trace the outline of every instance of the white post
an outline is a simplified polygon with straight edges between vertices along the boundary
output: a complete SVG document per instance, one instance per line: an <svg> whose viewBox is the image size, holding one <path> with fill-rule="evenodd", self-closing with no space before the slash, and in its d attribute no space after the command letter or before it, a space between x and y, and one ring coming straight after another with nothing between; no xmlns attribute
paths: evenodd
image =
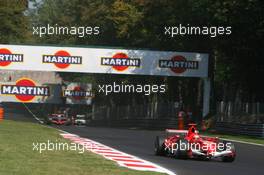
<svg viewBox="0 0 264 175"><path fill-rule="evenodd" d="M208 78L203 78L203 116L204 118L207 114L208 115L210 108L210 95L211 87L210 78L206 77Z"/></svg>

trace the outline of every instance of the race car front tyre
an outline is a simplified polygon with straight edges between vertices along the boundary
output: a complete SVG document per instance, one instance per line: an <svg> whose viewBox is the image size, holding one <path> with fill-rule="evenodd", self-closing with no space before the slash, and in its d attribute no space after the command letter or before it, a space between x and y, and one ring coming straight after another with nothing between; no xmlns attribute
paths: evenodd
<svg viewBox="0 0 264 175"><path fill-rule="evenodd" d="M178 140L175 145L173 153L173 156L178 159L187 159L188 157L188 152L189 142L185 139L182 138Z"/></svg>
<svg viewBox="0 0 264 175"><path fill-rule="evenodd" d="M224 148L225 152L227 150L231 150L232 152L232 154L230 155L224 156L221 158L223 162L233 162L235 159L236 154L235 149L235 147L233 143L225 141L223 141L221 142L225 145Z"/></svg>
<svg viewBox="0 0 264 175"><path fill-rule="evenodd" d="M165 154L165 150L164 141L166 139L162 138L158 137L160 136L156 136L156 138L154 144L155 155L162 156L166 155Z"/></svg>

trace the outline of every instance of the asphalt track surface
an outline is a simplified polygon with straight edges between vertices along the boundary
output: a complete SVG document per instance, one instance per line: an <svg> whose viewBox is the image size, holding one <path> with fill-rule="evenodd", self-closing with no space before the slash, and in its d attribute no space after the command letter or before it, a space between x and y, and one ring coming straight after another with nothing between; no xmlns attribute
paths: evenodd
<svg viewBox="0 0 264 175"><path fill-rule="evenodd" d="M178 160L173 158L165 157L155 156L153 151L154 147L153 143L156 135L161 135L164 133L160 131L137 130L121 129L111 128L89 127L67 126L58 126L52 125L55 127L71 133L79 135L79 136L88 138L114 148L127 153L137 156L141 158L158 164L174 172L178 175L258 175L263 174L264 170L264 147L240 143L235 143L236 148L237 156L235 161L231 163L225 163L217 161L184 160ZM35 119L29 115L25 113L22 114L18 112L16 113L7 110L6 117L7 119L19 121L33 122L37 123Z"/></svg>

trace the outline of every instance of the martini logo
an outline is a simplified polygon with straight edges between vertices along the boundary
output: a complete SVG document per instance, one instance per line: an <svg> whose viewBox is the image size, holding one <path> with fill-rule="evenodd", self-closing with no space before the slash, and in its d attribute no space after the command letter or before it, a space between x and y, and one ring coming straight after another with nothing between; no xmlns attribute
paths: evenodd
<svg viewBox="0 0 264 175"><path fill-rule="evenodd" d="M188 69L198 69L199 67L199 62L197 61L187 61L185 57L181 56L175 56L170 60L159 60L159 67L162 68L168 68L172 70L175 73L179 74L184 72Z"/></svg>
<svg viewBox="0 0 264 175"><path fill-rule="evenodd" d="M25 78L21 78L23 79L18 80L15 85L1 85L1 94L4 95L14 95L17 99L18 100L22 102L29 102L33 100L36 96L49 96L49 87L40 86L36 86L36 83L32 80Z"/></svg>
<svg viewBox="0 0 264 175"><path fill-rule="evenodd" d="M80 56L71 56L67 51L61 50L52 55L43 55L43 59L42 62L45 63L54 63L57 68L64 69L68 67L72 64L82 65L82 57Z"/></svg>
<svg viewBox="0 0 264 175"><path fill-rule="evenodd" d="M129 58L127 54L123 53L117 53L112 57L102 57L101 60L101 65L106 66L112 66L113 68L114 69L118 71L123 71L127 69L129 67L140 67L141 63L140 59L138 58Z"/></svg>
<svg viewBox="0 0 264 175"><path fill-rule="evenodd" d="M76 100L80 100L85 98L92 97L92 91L85 91L82 87L78 86L77 86L72 89L74 90L64 90L63 95L65 97L72 97Z"/></svg>
<svg viewBox="0 0 264 175"><path fill-rule="evenodd" d="M23 54L11 54L13 53L9 50L5 48L1 48L0 51L0 68L2 65L2 67L10 65L13 62L23 62Z"/></svg>

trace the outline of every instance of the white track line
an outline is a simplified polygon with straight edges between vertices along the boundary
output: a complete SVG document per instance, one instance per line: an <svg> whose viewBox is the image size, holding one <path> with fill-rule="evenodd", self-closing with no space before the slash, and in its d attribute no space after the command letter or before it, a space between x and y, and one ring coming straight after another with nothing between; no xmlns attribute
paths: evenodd
<svg viewBox="0 0 264 175"><path fill-rule="evenodd" d="M264 148L264 144L260 144L249 142L236 140L230 139L219 137L220 139L228 141L240 143L252 145L257 146L263 146ZM205 135L201 135L206 137L210 137L212 136Z"/></svg>
<svg viewBox="0 0 264 175"><path fill-rule="evenodd" d="M228 141L240 143L252 145L256 146L260 146L264 147L264 144L260 144L249 142L236 140L230 139L221 138L224 140L227 140Z"/></svg>
<svg viewBox="0 0 264 175"><path fill-rule="evenodd" d="M68 133L63 131L65 133L61 134L64 138L68 139L73 142L86 146L87 150L97 154L101 155L105 158L116 162L118 165L135 170L146 171L151 171L169 174L170 175L176 175L175 173L154 163L145 160L129 154L120 151L95 141L85 138L80 137L77 135Z"/></svg>
<svg viewBox="0 0 264 175"><path fill-rule="evenodd" d="M36 120L42 124L45 123L37 117L26 105L25 103L22 103L26 109L27 109L30 114L31 112L31 114Z"/></svg>

